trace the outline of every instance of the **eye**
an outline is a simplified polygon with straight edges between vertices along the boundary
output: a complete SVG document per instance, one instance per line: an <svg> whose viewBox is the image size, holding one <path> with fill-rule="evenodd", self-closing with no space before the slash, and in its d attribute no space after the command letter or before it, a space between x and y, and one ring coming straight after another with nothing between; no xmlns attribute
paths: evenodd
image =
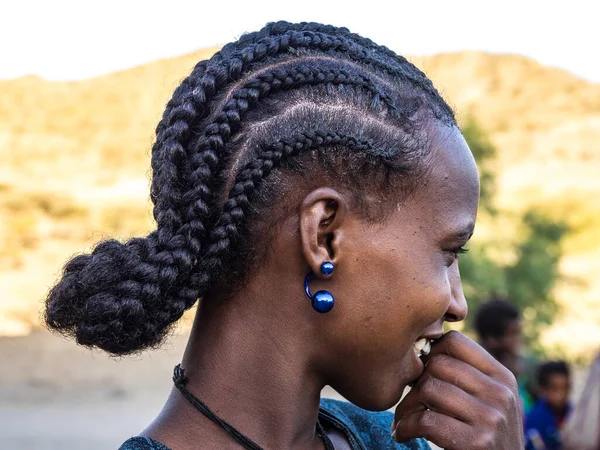
<svg viewBox="0 0 600 450"><path fill-rule="evenodd" d="M469 250L463 246L460 246L447 250L446 253L448 256L447 261L447 265L450 266L458 259L460 254L463 254L468 252Z"/></svg>
<svg viewBox="0 0 600 450"><path fill-rule="evenodd" d="M452 250L452 251L457 259L460 254L464 254L468 252L469 250L469 249L464 247L463 245Z"/></svg>

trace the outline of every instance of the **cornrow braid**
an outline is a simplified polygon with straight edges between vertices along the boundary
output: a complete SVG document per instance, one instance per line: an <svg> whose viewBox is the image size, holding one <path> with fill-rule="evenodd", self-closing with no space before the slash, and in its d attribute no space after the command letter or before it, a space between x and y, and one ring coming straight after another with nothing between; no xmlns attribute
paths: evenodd
<svg viewBox="0 0 600 450"><path fill-rule="evenodd" d="M290 25L280 21L264 33L248 37L244 42L252 41L253 45L232 53L228 64L223 63L223 53L217 54L206 64L199 64L188 79L184 80L183 87L197 78L191 78L202 74L196 86L191 84L193 98L200 103L207 102L226 80L235 80L240 77L244 66L273 54L294 48L304 47L309 48L313 45L322 50L338 50L347 51L355 60L370 63L396 76L405 77L416 84L425 91L439 97L431 83L420 71L416 70L416 76L405 70L402 64L393 67L382 63L371 57L351 41L345 42L341 39L331 37L318 30L335 31L334 27L324 27L313 24L303 24L280 35L272 33ZM154 178L152 192L156 192L155 185L160 185L161 191L180 195L165 195L161 202L155 194L151 197L156 200L155 217L158 223L160 242L164 245L177 229L181 227L184 221L170 205L177 205L180 198L193 197L192 217L200 217L207 214L210 200L210 187L200 182L201 178L211 178L212 172L217 168L218 158L213 151L221 149L217 135L208 142L217 148L197 154L191 181L187 183L181 183L181 167L186 159L184 148L189 129L188 122L202 117L196 117L193 105L188 92L182 89L179 96L185 101L179 107L175 107L165 115L169 124L165 135L157 135L157 146L152 153L158 157L160 148L169 153L165 157L157 158L161 165L161 171L171 178L167 180L158 176ZM189 223L182 232L186 238L186 245L196 251L200 250L199 242L194 236L204 236L204 225L197 220ZM367 44L369 49L373 49L375 44L368 40L363 39L344 30L343 34ZM174 186L183 184L188 188L186 193L178 193ZM165 167L165 162L174 160L175 164ZM393 53L385 48L385 54L389 56ZM236 46L231 46L225 53L229 53ZM195 186L195 192L189 189L190 184ZM231 117L235 119L235 112L231 111ZM215 133L214 128L206 130ZM272 36L282 38L273 40ZM160 219L167 216L165 222ZM228 133L226 127L223 132Z"/></svg>
<svg viewBox="0 0 600 450"><path fill-rule="evenodd" d="M298 187L285 182L288 173L328 173L337 184L355 187L358 202L362 193L373 189L364 181L349 181L349 177L365 171L409 179L412 172L397 169L416 166L422 158L422 124L430 118L454 125L454 114L424 74L405 59L347 30L319 24L276 22L226 45L209 60L199 62L174 92L156 129L156 140L152 148L152 183L150 193L157 228L146 237L131 239L123 243L111 239L98 244L90 254L77 256L66 264L61 280L51 289L46 301L46 323L50 328L73 337L82 345L98 347L118 356L158 345L172 326L198 299L206 297L221 283L227 283L229 271L250 273L249 269L232 268L232 259L241 267L251 267L252 251L239 245L241 236L249 236L244 245L254 242L251 232L262 224L261 216L277 202L277 193ZM301 105L312 105L307 115ZM282 174L275 179L270 175L274 170Z"/></svg>
<svg viewBox="0 0 600 450"><path fill-rule="evenodd" d="M256 104L260 99L277 91L297 88L308 85L324 84L354 86L363 88L373 94L373 102L377 103L381 98L387 106L392 115L397 111L393 101L388 94L376 87L373 81L363 75L352 74L342 69L328 68L316 68L309 65L301 65L289 68L285 67L278 67L270 71L260 74L235 90L213 121L205 126L205 133L203 149L197 152L196 159L192 158L191 165L198 168L190 174L190 181L192 186L199 186L203 189L201 182L208 174L205 169L215 169L217 164L217 156L231 136L240 126L241 120L252 104ZM199 197L193 192L188 192L186 196L194 200ZM196 211L191 211L192 216L196 215Z"/></svg>
<svg viewBox="0 0 600 450"><path fill-rule="evenodd" d="M325 34L331 34L346 38L357 45L356 50L358 60L373 65L393 76L401 76L412 82L421 89L428 95L434 98L437 105L441 110L439 118L449 117L454 121L454 112L441 96L429 78L421 71L401 56L384 46L378 45L371 40L351 32L347 29L313 23L304 22L296 25L292 25L293 29L297 31L306 31ZM270 36L282 35L290 31L290 24L286 22L282 21L267 26ZM383 63L377 59L369 58L370 51L386 57L389 62Z"/></svg>
<svg viewBox="0 0 600 450"><path fill-rule="evenodd" d="M334 132L311 131L286 139L282 139L269 146L243 168L240 172L225 204L217 226L211 233L208 246L195 277L191 280L198 288L199 292L204 293L214 282L213 276L227 271L227 266L231 257L230 252L240 235L238 228L244 221L251 199L261 181L268 176L272 169L280 165L282 159L293 157L301 152L328 146L344 146L351 150L364 151L372 148L372 143L368 141L358 142L355 138Z"/></svg>
<svg viewBox="0 0 600 450"><path fill-rule="evenodd" d="M194 168L189 177L190 188L182 197L180 208L186 208L185 223L179 225L179 234L187 237L185 247L192 248L195 254L202 252L196 236L204 236L206 218L209 214L209 207L212 191L205 180L213 179L218 168L219 155L224 152L225 145L233 133L239 129L241 121L248 110L262 98L282 90L297 89L303 86L325 84L336 86L340 85L358 87L371 93L373 103L377 104L382 99L392 116L397 110L391 97L376 86L374 82L362 74L354 74L342 69L312 67L308 64L291 67L277 67L269 71L260 73L232 92L229 99L223 106L220 112L211 123L205 125L205 135L202 142L202 149L191 158L190 165ZM189 287L186 283L183 308L179 314L193 305L195 299L201 296L203 292ZM189 264L179 264L179 275L186 278L192 268ZM191 261L183 257L182 261ZM199 218L205 217L204 221Z"/></svg>
<svg viewBox="0 0 600 450"><path fill-rule="evenodd" d="M252 63L258 62L269 56L299 48L317 48L324 51L334 51L347 52L350 57L358 62L371 64L394 76L406 78L425 92L435 97L446 114L452 116L452 111L441 98L427 77L403 58L399 57L385 47L378 47L371 41L351 33L347 30L307 23L292 26L285 22L278 22L258 33L248 34L236 44L230 44L206 62L199 63L189 77L185 79L173 98L180 98L180 105L173 100L167 106L164 117L157 129L157 142L152 153L158 155L162 147L176 158L181 150L173 140L178 137L183 141L188 135L185 117L197 120L203 119L194 111L191 96L200 105L207 103L226 80L238 80L245 66L250 67ZM393 65L387 64L369 55L369 51L377 48L386 56L400 62ZM160 184L162 190L165 185L165 180L155 177L156 184ZM167 135L161 134L168 128L173 128L172 132ZM177 175L175 171L165 170L166 174ZM163 159L153 158L153 170L155 160L160 163ZM224 54L229 55L229 62L224 61ZM165 202L172 203L173 198L165 198ZM332 37L323 32L340 35ZM412 70L405 70L406 65L410 65ZM159 211L163 211L162 205L157 205ZM345 41L339 36L351 38ZM240 44L252 44L242 48ZM366 45L366 49L360 47L360 44ZM209 110L204 108L205 115ZM158 190L153 188L154 194ZM152 195L153 200L158 198Z"/></svg>

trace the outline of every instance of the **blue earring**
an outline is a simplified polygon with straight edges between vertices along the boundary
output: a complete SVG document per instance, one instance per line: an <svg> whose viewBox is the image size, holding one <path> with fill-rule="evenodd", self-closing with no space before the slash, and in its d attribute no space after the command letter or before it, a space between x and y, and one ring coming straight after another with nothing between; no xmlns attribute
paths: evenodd
<svg viewBox="0 0 600 450"><path fill-rule="evenodd" d="M323 290L317 291L314 295L310 293L309 282L314 273L311 270L305 278L305 290L306 294L311 300L313 309L320 313L327 313L334 307L334 297L330 292ZM320 268L323 275L329 275L333 273L334 267L333 263L329 262L323 262Z"/></svg>

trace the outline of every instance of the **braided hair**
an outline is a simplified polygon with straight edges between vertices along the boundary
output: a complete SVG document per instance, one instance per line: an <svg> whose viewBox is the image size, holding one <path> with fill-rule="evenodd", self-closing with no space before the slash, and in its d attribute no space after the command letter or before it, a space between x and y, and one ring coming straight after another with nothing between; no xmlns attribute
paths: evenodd
<svg viewBox="0 0 600 450"><path fill-rule="evenodd" d="M353 206L372 222L384 217L388 206L408 194L425 165L428 145L424 124L432 120L455 126L454 114L426 76L411 63L387 49L344 29L312 23L276 22L227 45L207 61L200 61L174 92L157 127L151 162L152 172L151 197L157 229L144 238L133 238L123 243L111 239L99 243L90 254L78 255L66 263L61 280L51 289L46 301L45 319L48 327L75 338L80 345L101 348L114 355L123 355L158 345L172 326L197 300L216 301L217 292L232 292L253 271L267 251L260 239L296 208L303 192L324 185L332 185L349 195Z"/></svg>

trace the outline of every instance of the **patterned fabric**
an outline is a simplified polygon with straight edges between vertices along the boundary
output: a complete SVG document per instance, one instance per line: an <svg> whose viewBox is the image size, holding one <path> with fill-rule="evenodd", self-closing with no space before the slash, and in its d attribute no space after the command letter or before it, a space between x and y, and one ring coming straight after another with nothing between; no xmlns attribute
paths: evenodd
<svg viewBox="0 0 600 450"><path fill-rule="evenodd" d="M403 444L396 443L391 437L391 427L393 419L393 415L390 411L382 412L370 412L362 409L348 402L338 401L330 399L321 399L321 410L334 416L343 424L343 431L348 435L355 435L362 447L369 450L389 449L400 450L429 450L430 447L426 441L422 439L415 439Z"/></svg>
<svg viewBox="0 0 600 450"><path fill-rule="evenodd" d="M370 412L357 407L351 403L329 399L321 399L321 418L324 422L328 422L335 426L345 433L353 447L362 450L429 450L430 448L426 441L422 439L415 439L403 444L395 443L391 438L391 426L394 415L390 412ZM127 440L118 450L171 450L163 444L150 438L137 436Z"/></svg>
<svg viewBox="0 0 600 450"><path fill-rule="evenodd" d="M128 440L122 444L119 450L170 450L168 447L161 443L150 438L137 436L139 437L134 437Z"/></svg>

